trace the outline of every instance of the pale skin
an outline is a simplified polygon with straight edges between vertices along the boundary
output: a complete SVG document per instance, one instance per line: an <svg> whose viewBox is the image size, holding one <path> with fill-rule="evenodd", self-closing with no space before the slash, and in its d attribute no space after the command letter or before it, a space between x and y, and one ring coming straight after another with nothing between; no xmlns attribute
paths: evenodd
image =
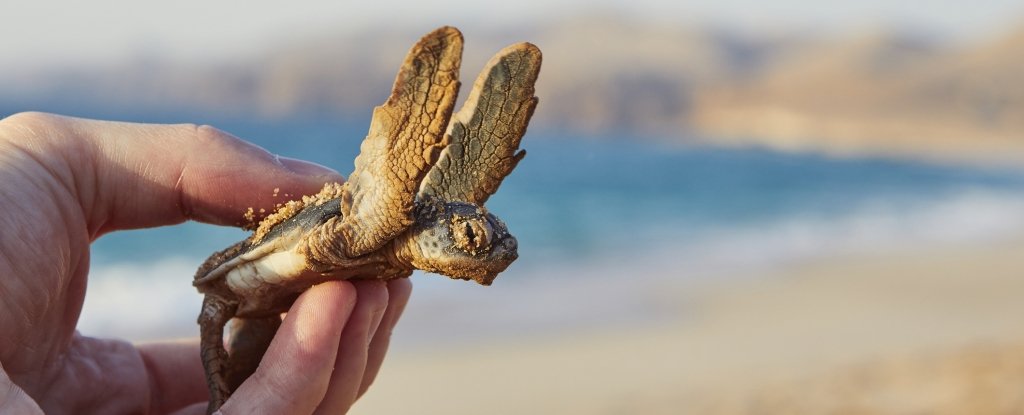
<svg viewBox="0 0 1024 415"><path fill-rule="evenodd" d="M0 121L0 380L0 413L39 414L99 413L204 414L208 395L197 339L141 344L89 337L75 330L87 284L89 244L107 232L177 224L189 220L225 225L238 225L246 208L273 210L275 193L313 194L327 182L343 180L336 172L310 163L277 157L259 148L212 128L189 125L148 125L85 120L38 113L21 113ZM220 410L226 414L243 413L336 414L346 412L372 382L381 367L390 336L408 300L412 287L406 278L390 281L334 281L315 286L301 295L290 310L257 371L231 397ZM192 276L184 275L181 284L188 286Z"/></svg>

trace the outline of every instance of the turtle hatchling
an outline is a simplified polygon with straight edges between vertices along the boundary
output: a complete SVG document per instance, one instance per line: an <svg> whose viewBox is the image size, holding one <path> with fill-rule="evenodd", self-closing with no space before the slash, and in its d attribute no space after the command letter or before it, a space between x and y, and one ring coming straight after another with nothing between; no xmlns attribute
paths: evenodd
<svg viewBox="0 0 1024 415"><path fill-rule="evenodd" d="M369 132L361 144L354 170L344 184L327 184L319 194L288 202L263 220L250 237L210 257L198 270L193 283L205 297L198 321L201 328L201 353L210 391L209 412L214 412L255 369L281 322L281 317L302 291L327 280L375 279L384 280L407 277L416 269L488 285L517 258L517 242L504 223L483 206L526 153L518 147L538 101L533 92L542 61L538 47L524 42L501 49L483 68L462 108L452 115L458 92L463 37L456 28L442 27L425 36L407 53L386 103L374 109ZM231 319L231 344L225 347L222 334Z"/></svg>

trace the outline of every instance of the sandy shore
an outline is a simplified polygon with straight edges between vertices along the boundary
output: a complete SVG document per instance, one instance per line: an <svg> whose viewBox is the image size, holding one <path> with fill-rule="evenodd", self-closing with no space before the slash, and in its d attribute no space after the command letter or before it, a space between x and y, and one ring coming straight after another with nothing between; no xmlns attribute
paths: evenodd
<svg viewBox="0 0 1024 415"><path fill-rule="evenodd" d="M418 351L399 348L389 357L375 387L354 407L353 414L581 414L802 413L1024 413L1024 238L975 246L837 258L794 264L766 275L709 276L700 281L655 288L673 318L648 324L539 336L521 336L513 341L475 343Z"/></svg>

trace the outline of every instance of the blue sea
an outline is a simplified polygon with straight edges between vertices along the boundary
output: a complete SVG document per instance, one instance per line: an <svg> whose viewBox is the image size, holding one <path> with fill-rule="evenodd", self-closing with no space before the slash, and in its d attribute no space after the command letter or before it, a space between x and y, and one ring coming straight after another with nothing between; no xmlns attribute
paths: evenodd
<svg viewBox="0 0 1024 415"><path fill-rule="evenodd" d="M754 273L822 257L914 249L932 245L977 243L1024 235L1024 170L950 166L881 158L838 158L755 149L722 149L687 145L660 137L586 137L530 131L522 143L528 154L487 206L503 219L520 241L520 258L489 288L429 275L415 275L415 294L398 333L401 344L432 344L530 332L541 332L615 324L646 324L659 320L658 308L671 307L675 299L656 288L688 281ZM192 223L179 226L108 234L93 244L90 284L80 329L86 333L141 339L194 335L200 298L190 284L194 270L207 255L247 236L237 229ZM348 174L366 129L366 120L342 121L304 120L171 119L140 116L132 120L151 122L206 122L284 156L311 160ZM123 310L132 310L133 319L124 319Z"/></svg>

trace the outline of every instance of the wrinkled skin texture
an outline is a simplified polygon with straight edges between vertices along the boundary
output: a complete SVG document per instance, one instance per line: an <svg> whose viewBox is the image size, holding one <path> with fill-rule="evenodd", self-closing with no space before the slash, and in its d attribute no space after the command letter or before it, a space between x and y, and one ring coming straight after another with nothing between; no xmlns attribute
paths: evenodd
<svg viewBox="0 0 1024 415"><path fill-rule="evenodd" d="M538 102L534 88L540 69L541 53L534 45L524 43L510 46L499 52L485 65L464 105L452 118L447 131L450 143L441 153L436 165L421 184L421 193L449 201L468 202L483 206L489 197L496 192L502 181L525 155L525 150L517 150Z"/></svg>
<svg viewBox="0 0 1024 415"><path fill-rule="evenodd" d="M348 257L355 257L375 250L412 224L413 199L419 188L419 183L430 168L443 147L443 136L459 90L458 72L460 67L463 40L460 32L452 27L443 27L425 36L409 51L396 78L392 92L384 104L375 108L367 137L361 145L361 151L356 160L343 210L344 218L340 230L347 242L344 248Z"/></svg>
<svg viewBox="0 0 1024 415"><path fill-rule="evenodd" d="M227 225L242 223L241 212L247 207L272 208L274 188L293 194L313 192L326 182L342 179L334 172L311 164L277 157L209 127L129 124L84 120L28 112L0 120L0 326L0 413L88 414L93 413L201 413L206 409L207 392L196 339L137 345L118 340L90 338L74 330L86 290L90 243L107 232L174 224L190 220ZM411 286L404 280L386 284L378 282L332 282L313 287L295 302L274 339L261 367L223 407L229 413L342 413L366 390L380 367L392 329L407 300Z"/></svg>

